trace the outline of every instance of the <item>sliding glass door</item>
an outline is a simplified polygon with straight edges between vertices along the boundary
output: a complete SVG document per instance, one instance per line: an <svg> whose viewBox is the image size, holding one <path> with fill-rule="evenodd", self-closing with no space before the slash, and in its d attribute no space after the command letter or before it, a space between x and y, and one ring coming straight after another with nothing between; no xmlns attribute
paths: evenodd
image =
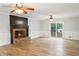
<svg viewBox="0 0 79 59"><path fill-rule="evenodd" d="M61 23L51 23L51 37L62 37L63 24Z"/></svg>

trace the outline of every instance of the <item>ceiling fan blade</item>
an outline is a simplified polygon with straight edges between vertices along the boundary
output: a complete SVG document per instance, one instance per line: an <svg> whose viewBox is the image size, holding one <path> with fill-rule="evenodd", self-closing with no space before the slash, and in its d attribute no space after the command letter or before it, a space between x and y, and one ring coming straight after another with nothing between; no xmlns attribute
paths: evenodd
<svg viewBox="0 0 79 59"><path fill-rule="evenodd" d="M34 8L23 8L21 9L28 10L34 10Z"/></svg>
<svg viewBox="0 0 79 59"><path fill-rule="evenodd" d="M25 15L26 14L28 13L24 10L23 9Z"/></svg>
<svg viewBox="0 0 79 59"><path fill-rule="evenodd" d="M17 9L15 9L10 12L13 12Z"/></svg>

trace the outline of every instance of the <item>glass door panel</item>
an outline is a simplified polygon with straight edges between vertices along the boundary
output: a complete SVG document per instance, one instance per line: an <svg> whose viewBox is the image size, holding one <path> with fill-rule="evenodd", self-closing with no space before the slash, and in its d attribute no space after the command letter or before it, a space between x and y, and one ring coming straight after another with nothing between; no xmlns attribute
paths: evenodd
<svg viewBox="0 0 79 59"><path fill-rule="evenodd" d="M57 37L62 37L62 24L61 23L57 23Z"/></svg>
<svg viewBox="0 0 79 59"><path fill-rule="evenodd" d="M56 24L55 23L51 23L51 35L52 37L56 37Z"/></svg>

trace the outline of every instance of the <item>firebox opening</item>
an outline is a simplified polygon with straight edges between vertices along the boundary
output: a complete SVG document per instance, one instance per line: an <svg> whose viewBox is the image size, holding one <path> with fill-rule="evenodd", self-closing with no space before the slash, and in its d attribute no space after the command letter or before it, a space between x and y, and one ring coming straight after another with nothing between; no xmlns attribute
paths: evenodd
<svg viewBox="0 0 79 59"><path fill-rule="evenodd" d="M15 38L22 38L26 37L25 31L21 31L23 30L19 31L15 31Z"/></svg>

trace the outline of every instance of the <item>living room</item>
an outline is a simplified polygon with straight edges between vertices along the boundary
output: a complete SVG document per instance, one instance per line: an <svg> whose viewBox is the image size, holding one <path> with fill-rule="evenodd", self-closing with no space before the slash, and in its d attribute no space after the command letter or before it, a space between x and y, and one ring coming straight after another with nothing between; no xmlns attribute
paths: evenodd
<svg viewBox="0 0 79 59"><path fill-rule="evenodd" d="M59 55L61 56L65 55L72 56L76 56L74 55L78 56L79 55L78 51L79 53L78 41L79 43L79 30L78 26L79 18L79 10L78 12L79 8L78 3L33 3L29 4L25 3L27 4L24 3L20 5L18 3L18 5L14 3L10 4L12 3L3 3L1 4L0 5L0 20L1 18L0 23L0 47L1 45L0 50L0 55L22 55L26 56L27 55L32 56L30 55L35 56L41 56L41 55L45 56L49 55L47 56L56 56L54 55L59 56ZM23 14L21 14L17 12L16 12L19 8L21 13L22 10L23 12ZM13 53L14 52L16 53Z"/></svg>

